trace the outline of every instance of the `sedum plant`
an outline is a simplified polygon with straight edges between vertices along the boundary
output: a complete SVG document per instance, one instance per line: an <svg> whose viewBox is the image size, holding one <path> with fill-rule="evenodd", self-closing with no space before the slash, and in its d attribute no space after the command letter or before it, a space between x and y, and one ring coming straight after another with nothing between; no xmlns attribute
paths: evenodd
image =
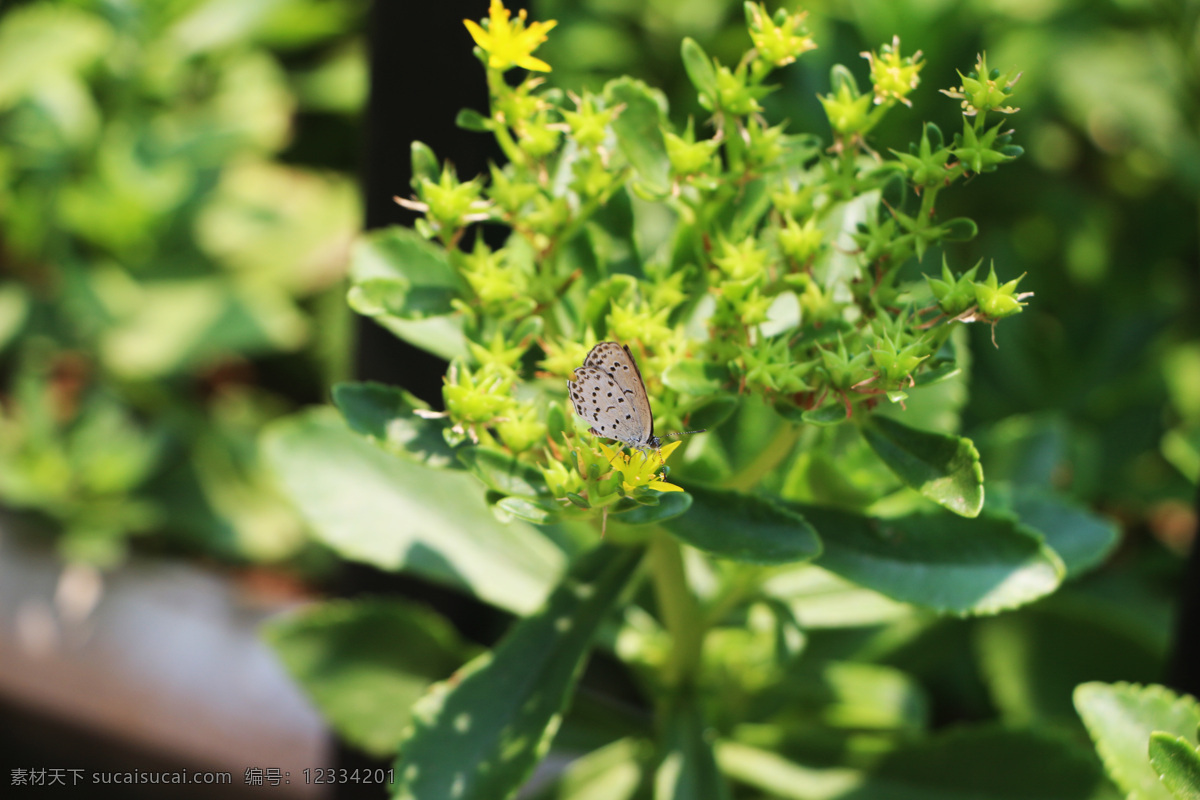
<svg viewBox="0 0 1200 800"><path fill-rule="evenodd" d="M1033 602L1100 562L1116 543L1114 527L1044 491L986 483L977 450L955 431L966 388L965 324L994 324L1021 311L1028 296L990 267L955 268L942 245L974 236L973 222L937 216L938 196L1019 156L1008 122L1016 76L991 69L983 56L944 93L957 100L962 126L949 137L927 122L906 151L876 150L869 134L885 115L902 111L920 83L921 53L904 56L898 38L867 55L870 88L864 91L848 67L836 66L822 101L833 134L828 141L764 117L770 76L816 46L801 14L745 5L752 47L734 67L712 59L691 39L681 45L683 62L709 119L672 124L663 95L628 77L579 96L545 87L538 75L552 68L532 54L555 23L526 21L493 0L487 20L467 23L492 96L488 114L464 110L458 123L496 138L507 162L469 180L414 142L412 192L396 201L423 214L416 226L366 234L355 251L350 304L406 340L448 360L441 410L432 410L400 388L349 382L333 389L341 419L321 409L274 425L263 440L267 458L318 537L346 557L456 588L519 617L499 644L477 656L442 616L411 603L381 600L327 603L274 626L268 635L345 739L377 756L399 755L389 779L396 798L503 798L516 794L553 744L579 757L542 792L548 798L901 796L1086 797L1101 783L1100 769L1068 736L987 725L933 731L926 690L892 659L944 617L990 615ZM627 449L595 437L571 409L566 388L591 347L602 340L627 344L642 373L658 431L707 430L656 450ZM627 688L580 676L591 652L600 651Z"/></svg>

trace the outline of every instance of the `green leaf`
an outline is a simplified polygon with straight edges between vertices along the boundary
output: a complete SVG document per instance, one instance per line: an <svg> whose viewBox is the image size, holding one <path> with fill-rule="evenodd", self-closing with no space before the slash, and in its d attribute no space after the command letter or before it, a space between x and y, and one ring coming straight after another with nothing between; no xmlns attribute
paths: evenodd
<svg viewBox="0 0 1200 800"><path fill-rule="evenodd" d="M828 726L855 731L907 731L918 736L926 731L929 720L928 703L924 692L916 680L904 671L885 665L805 658L785 672L779 681L754 697L755 718L764 717L785 728L801 728L815 719Z"/></svg>
<svg viewBox="0 0 1200 800"><path fill-rule="evenodd" d="M21 286L13 284L0 286L0 354L4 351L9 342L13 340L20 331L25 321L29 305L27 294Z"/></svg>
<svg viewBox="0 0 1200 800"><path fill-rule="evenodd" d="M915 385L919 386L934 385L958 375L963 371L956 361L945 361L939 363L935 363L917 373L914 377Z"/></svg>
<svg viewBox="0 0 1200 800"><path fill-rule="evenodd" d="M533 465L520 461L504 452L481 446L461 448L458 456L467 469L491 488L505 495L515 495L529 498L548 497L549 491L542 473Z"/></svg>
<svg viewBox="0 0 1200 800"><path fill-rule="evenodd" d="M477 479L463 472L436 470L386 452L354 433L326 410L292 416L268 426L261 441L264 457L283 489L313 530L315 537L347 559L365 562L386 570L407 570L433 581L464 589L490 603L522 614L538 607L562 569L563 553L532 528L523 524L500 524L483 501Z"/></svg>
<svg viewBox="0 0 1200 800"><path fill-rule="evenodd" d="M861 771L841 768L815 769L799 765L774 752L763 750L737 742L728 741L719 743L717 756L722 772L737 781L767 793L770 797L788 800L830 800L841 797L854 798L853 790L864 782L864 775Z"/></svg>
<svg viewBox="0 0 1200 800"><path fill-rule="evenodd" d="M866 440L878 456L904 483L940 505L962 516L976 517L983 508L983 473L978 453L971 441L963 437L915 430L887 417L872 415L862 428Z"/></svg>
<svg viewBox="0 0 1200 800"><path fill-rule="evenodd" d="M755 564L777 564L814 559L821 551L821 542L813 528L801 514L784 508L764 498L732 491L688 485L687 491L693 497L693 504L687 513L666 523L665 528L682 541L713 556Z"/></svg>
<svg viewBox="0 0 1200 800"><path fill-rule="evenodd" d="M514 795L549 748L595 635L635 574L643 550L602 545L578 559L538 613L518 622L493 651L478 657L449 680L438 685L413 708L414 725L400 748L401 756L397 763L397 800L502 800Z"/></svg>
<svg viewBox="0 0 1200 800"><path fill-rule="evenodd" d="M414 321L454 313L451 301L459 295L454 287L414 287L406 278L373 278L360 281L350 288L347 298L349 305L360 314L372 317L386 315Z"/></svg>
<svg viewBox="0 0 1200 800"><path fill-rule="evenodd" d="M803 514L820 534L825 548L817 564L849 580L900 601L955 615L988 614L1022 605L1053 592L1061 582L1062 565L1055 555L1011 520L989 517L968 520L948 514L917 514L884 520L826 508L788 503Z"/></svg>
<svg viewBox="0 0 1200 800"><path fill-rule="evenodd" d="M406 278L413 287L458 287L458 281L445 250L427 241L411 228L400 226L392 226L364 234L355 244L351 257L350 273L353 281L357 283L373 279Z"/></svg>
<svg viewBox="0 0 1200 800"><path fill-rule="evenodd" d="M618 740L595 750L573 761L553 784L545 789L532 795L528 800L634 800L643 778L643 768L640 757L641 745L635 740L626 738Z"/></svg>
<svg viewBox="0 0 1200 800"><path fill-rule="evenodd" d="M422 179L436 182L440 173L440 165L434 152L427 144L415 139L410 146L412 172L411 187L416 188Z"/></svg>
<svg viewBox="0 0 1200 800"><path fill-rule="evenodd" d="M701 396L711 394L718 391L731 380L728 370L720 365L705 361L691 360L679 360L671 364L662 374L663 384L679 393Z"/></svg>
<svg viewBox="0 0 1200 800"><path fill-rule="evenodd" d="M461 464L455 456L455 449L447 443L443 434L446 424L440 420L425 419L416 415L415 410L428 408L426 404L402 389L377 383L365 382L361 383L341 383L334 386L332 392L333 401L351 429L358 433L372 438L392 452L407 455L432 467L445 468L460 468Z"/></svg>
<svg viewBox="0 0 1200 800"><path fill-rule="evenodd" d="M735 241L751 236L761 220L772 207L770 184L765 180L759 179L750 181L741 187L737 203L733 207L734 212L729 224L729 236Z"/></svg>
<svg viewBox="0 0 1200 800"><path fill-rule="evenodd" d="M1180 696L1165 687L1157 685L1141 686L1135 684L1090 682L1078 686L1074 693L1075 705L1092 739L1109 775L1122 791L1138 800L1174 800L1173 792L1160 781L1158 773L1148 757L1148 744L1151 734L1158 731L1183 738L1191 746L1196 747L1197 727L1200 723L1200 703L1190 696Z"/></svg>
<svg viewBox="0 0 1200 800"><path fill-rule="evenodd" d="M38 3L7 9L0 27L0 72L5 78L0 84L0 110L7 110L23 96L62 81L105 54L114 36L113 30L100 14L93 14L71 6Z"/></svg>
<svg viewBox="0 0 1200 800"><path fill-rule="evenodd" d="M911 606L893 600L876 592L856 585L815 565L804 564L771 575L762 585L763 591L787 604L793 616L803 629L861 627L890 623L912 616L914 612Z"/></svg>
<svg viewBox="0 0 1200 800"><path fill-rule="evenodd" d="M458 112L455 122L456 126L462 129L474 132L489 132L492 128L491 121L475 109L463 108Z"/></svg>
<svg viewBox="0 0 1200 800"><path fill-rule="evenodd" d="M1022 525L1036 531L1050 548L1059 555L1067 569L1067 578L1073 578L1098 566L1112 553L1119 540L1119 529L1112 520L1092 513L1051 492L1031 487L1019 487L1013 493L1012 508Z"/></svg>
<svg viewBox="0 0 1200 800"><path fill-rule="evenodd" d="M803 411L800 415L800 421L822 427L837 425L848 420L847 409L842 403L832 403L817 409Z"/></svg>
<svg viewBox="0 0 1200 800"><path fill-rule="evenodd" d="M1080 595L1068 587L1051 598L1017 614L1006 614L979 621L973 629L974 646L980 674L1004 722L1023 725L1052 723L1071 727L1078 718L1070 699L1075 686L1089 680L1155 680L1161 669L1162 653L1148 642L1143 631L1127 629L1093 598Z"/></svg>
<svg viewBox="0 0 1200 800"><path fill-rule="evenodd" d="M453 626L438 614L407 600L332 601L308 607L294 615L267 623L263 633L290 674L305 690L325 717L345 740L377 758L393 755L410 720L409 710L434 682L446 678L471 656L471 648L459 638Z"/></svg>
<svg viewBox="0 0 1200 800"><path fill-rule="evenodd" d="M946 241L954 242L971 240L979 233L976 223L968 218L955 218L942 223L939 227L942 233L942 238Z"/></svg>
<svg viewBox="0 0 1200 800"><path fill-rule="evenodd" d="M664 756L654 777L654 800L729 800L730 794L727 784L718 770L713 750L713 737L708 732L699 701L691 697L678 697L667 713L663 746Z"/></svg>
<svg viewBox="0 0 1200 800"><path fill-rule="evenodd" d="M1151 765L1158 774L1163 785L1168 788L1177 800L1200 800L1200 752L1184 738L1161 732L1151 733L1149 748Z"/></svg>
<svg viewBox="0 0 1200 800"><path fill-rule="evenodd" d="M730 395L718 395L689 411L686 416L685 420L688 427L695 430L712 430L733 416L741 403L738 397Z"/></svg>
<svg viewBox="0 0 1200 800"><path fill-rule="evenodd" d="M242 288L219 276L184 279L165 279L136 284L118 278L111 271L96 269L89 276L97 293L124 293L120 317L102 332L98 342L105 366L128 380L150 380L208 363L231 352L246 355L298 348L308 336L308 322L290 298L268 284Z"/></svg>
<svg viewBox="0 0 1200 800"><path fill-rule="evenodd" d="M462 287L445 251L427 241L411 228L394 226L362 235L356 243L351 256L351 305L411 343L448 360L467 353L459 316L450 317L449 299L461 292Z"/></svg>
<svg viewBox="0 0 1200 800"><path fill-rule="evenodd" d="M1103 778L1093 759L1066 735L1037 730L1012 730L989 726L974 728L957 728L895 749L883 758L858 788L845 796L860 799L913 800L936 797L940 800L1090 800L1102 787Z"/></svg>
<svg viewBox="0 0 1200 800"><path fill-rule="evenodd" d="M504 513L521 520L540 525L545 525L557 522L560 518L557 507L552 507L549 503L539 502L525 498L508 496L498 499L495 504Z"/></svg>
<svg viewBox="0 0 1200 800"><path fill-rule="evenodd" d="M716 74L711 61L700 45L689 37L685 37L681 46L681 56L688 76L700 95L715 99L717 95L717 87Z"/></svg>
<svg viewBox="0 0 1200 800"><path fill-rule="evenodd" d="M657 194L665 194L670 188L670 165L662 132L666 102L662 95L642 82L628 77L622 77L607 83L604 92L610 107L623 104L623 109L612 124L619 148L634 168L645 187Z"/></svg>
<svg viewBox="0 0 1200 800"><path fill-rule="evenodd" d="M659 494L659 502L655 505L636 504L626 511L616 512L609 518L622 524L633 525L653 524L675 518L687 512L692 505L693 499L688 492L664 492Z"/></svg>

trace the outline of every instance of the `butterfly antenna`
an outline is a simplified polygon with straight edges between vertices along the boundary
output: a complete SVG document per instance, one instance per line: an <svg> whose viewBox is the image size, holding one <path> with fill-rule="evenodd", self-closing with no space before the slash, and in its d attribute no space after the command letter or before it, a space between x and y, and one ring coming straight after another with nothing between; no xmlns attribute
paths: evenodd
<svg viewBox="0 0 1200 800"><path fill-rule="evenodd" d="M705 432L708 430L706 429L701 429L689 431L677 432L662 434L660 438L674 437Z"/></svg>

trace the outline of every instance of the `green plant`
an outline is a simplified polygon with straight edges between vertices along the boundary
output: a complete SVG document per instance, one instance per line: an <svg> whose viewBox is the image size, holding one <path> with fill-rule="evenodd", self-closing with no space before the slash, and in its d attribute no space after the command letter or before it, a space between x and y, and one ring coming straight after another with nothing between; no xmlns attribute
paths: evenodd
<svg viewBox="0 0 1200 800"><path fill-rule="evenodd" d="M1200 748L1196 745L1200 732L1200 707L1195 698L1185 695L1181 697L1164 687L1092 682L1080 685L1074 693L1075 706L1087 727L1108 774L1127 797L1137 800L1193 800L1200 797Z"/></svg>
<svg viewBox="0 0 1200 800"><path fill-rule="evenodd" d="M969 176L990 172L1020 155L1006 128L1015 77L989 69L984 57L946 93L961 102L963 128L948 140L930 123L906 152L876 153L867 135L917 88L921 54L904 57L896 39L869 56L872 90L863 93L849 68L836 66L822 103L834 133L832 144L768 123L761 108L769 74L815 47L802 15L744 6L754 48L732 69L685 39L682 60L715 133L704 139L694 122L672 126L662 94L626 77L577 96L546 88L533 76L511 87L502 74L511 67L549 68L531 53L554 24L516 20L495 0L487 28L471 25L491 93L491 113L462 112L459 124L495 136L509 162L466 182L421 143L413 143L414 196L399 201L424 213L415 230L391 229L364 236L354 256L350 304L407 340L450 360L442 411L427 409L400 388L342 383L333 392L344 422L323 410L275 424L264 439L267 458L318 537L346 557L453 586L521 617L498 645L445 678L465 648L443 620L407 603L337 603L279 624L270 633L283 658L348 740L380 756L398 751L396 797L501 798L514 794L552 744L584 753L547 797L726 797L730 778L746 796L814 797L869 796L1088 797L1100 788L1100 768L1059 733L990 725L931 732L930 697L911 673L926 642L948 631L939 618L986 616L1032 603L1097 565L1116 543L1115 527L1046 490L991 482L986 488L976 447L955 432L966 388L963 328L1019 314L1027 296L989 270L919 272L932 249L976 234L970 219L939 220L934 200ZM601 444L569 410L564 386L596 340L628 342L646 380L660 431L706 427L708 433L654 452L626 454ZM584 663L596 647L617 657L635 678L638 710L577 690ZM392 651L407 636L424 643L401 657ZM371 701L396 703L382 721Z"/></svg>
<svg viewBox="0 0 1200 800"><path fill-rule="evenodd" d="M253 445L260 424L290 407L287 398L263 385L257 362L310 348L291 369L338 372L337 361L314 359L310 317L321 292L339 279L348 243L358 228L355 188L345 177L282 163L297 110L353 113L362 97L363 59L347 34L360 11L353 1L260 3L233 17L221 2L116 3L74 2L15 4L0 22L0 503L53 521L64 557L108 564L120 560L134 534L156 532L197 549L235 559L282 559L303 545L301 528L261 473ZM283 54L308 48L302 67L284 68ZM325 323L335 331L340 310L325 302Z"/></svg>

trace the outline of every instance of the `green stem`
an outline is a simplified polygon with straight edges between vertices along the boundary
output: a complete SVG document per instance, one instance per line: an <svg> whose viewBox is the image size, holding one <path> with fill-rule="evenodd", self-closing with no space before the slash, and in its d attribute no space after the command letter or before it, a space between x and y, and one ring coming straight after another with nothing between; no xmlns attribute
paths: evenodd
<svg viewBox="0 0 1200 800"><path fill-rule="evenodd" d="M723 487L740 491L748 491L756 485L792 452L799 435L800 427L786 422L784 427L771 438L767 447L760 451L751 463L723 483Z"/></svg>
<svg viewBox="0 0 1200 800"><path fill-rule="evenodd" d="M489 90L489 108L492 120L498 123L493 129L493 133L501 149L510 162L523 166L527 166L527 160L524 153L519 147L509 132L507 121L500 120L496 112L497 101L504 94L512 91L504 81L502 73L489 67L486 72L486 77Z"/></svg>
<svg viewBox="0 0 1200 800"><path fill-rule="evenodd" d="M936 197L941 187L927 186L922 194L921 207L917 218L919 222L932 222L935 205Z"/></svg>
<svg viewBox="0 0 1200 800"><path fill-rule="evenodd" d="M660 613L665 626L673 641L664 669L664 680L668 686L679 687L691 682L701 659L704 633L698 601L688 586L681 547L675 539L665 532L658 532L651 542L648 555L648 565L651 572Z"/></svg>

